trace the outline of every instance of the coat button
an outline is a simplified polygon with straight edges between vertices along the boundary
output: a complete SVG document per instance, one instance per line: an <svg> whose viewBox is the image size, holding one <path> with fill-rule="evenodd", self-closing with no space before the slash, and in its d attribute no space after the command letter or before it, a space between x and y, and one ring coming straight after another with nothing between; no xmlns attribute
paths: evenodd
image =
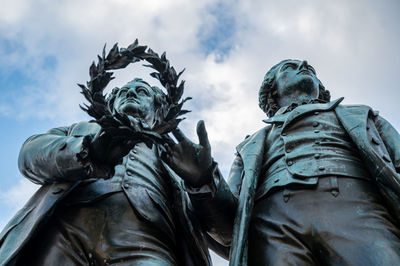
<svg viewBox="0 0 400 266"><path fill-rule="evenodd" d="M123 184L123 187L126 189L130 188L129 187L129 185L130 184L127 183Z"/></svg>
<svg viewBox="0 0 400 266"><path fill-rule="evenodd" d="M274 183L278 183L280 179L276 179L275 178Z"/></svg>
<svg viewBox="0 0 400 266"><path fill-rule="evenodd" d="M318 153L316 154L314 154L314 158L317 159L321 158L320 157L320 154Z"/></svg>
<svg viewBox="0 0 400 266"><path fill-rule="evenodd" d="M314 121L312 124L313 127L316 127L320 124L318 122Z"/></svg>
<svg viewBox="0 0 400 266"><path fill-rule="evenodd" d="M321 142L318 140L314 142L315 144L319 145Z"/></svg>
<svg viewBox="0 0 400 266"><path fill-rule="evenodd" d="M314 133L319 133L321 131L319 130L314 130Z"/></svg>
<svg viewBox="0 0 400 266"><path fill-rule="evenodd" d="M289 153L292 151L289 147L287 150L286 148L286 152Z"/></svg>
<svg viewBox="0 0 400 266"><path fill-rule="evenodd" d="M321 171L324 171L325 169L325 167L323 166L319 166L319 168L317 168Z"/></svg>
<svg viewBox="0 0 400 266"><path fill-rule="evenodd" d="M293 161L288 161L287 164L288 165L290 166L293 165Z"/></svg>
<svg viewBox="0 0 400 266"><path fill-rule="evenodd" d="M280 135L284 136L287 136L287 133L283 133Z"/></svg>
<svg viewBox="0 0 400 266"><path fill-rule="evenodd" d="M126 175L130 176L134 176L133 175L132 171L128 170L126 171Z"/></svg>
<svg viewBox="0 0 400 266"><path fill-rule="evenodd" d="M316 111L315 110L314 115L318 115L319 113L320 112Z"/></svg>

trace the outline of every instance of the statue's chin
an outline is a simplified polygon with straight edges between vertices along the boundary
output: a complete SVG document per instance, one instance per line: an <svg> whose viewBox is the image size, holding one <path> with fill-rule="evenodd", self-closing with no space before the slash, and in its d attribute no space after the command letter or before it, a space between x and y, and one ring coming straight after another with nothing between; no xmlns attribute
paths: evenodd
<svg viewBox="0 0 400 266"><path fill-rule="evenodd" d="M318 96L319 91L318 84L311 76L305 75L304 74L303 78L299 79L297 83L292 87L291 94L294 95L304 98L313 99L313 98L317 98Z"/></svg>
<svg viewBox="0 0 400 266"><path fill-rule="evenodd" d="M302 78L298 80L297 86L298 90L302 91L306 93L309 92L311 93L318 89L318 86L315 81L311 76L307 75L303 75Z"/></svg>

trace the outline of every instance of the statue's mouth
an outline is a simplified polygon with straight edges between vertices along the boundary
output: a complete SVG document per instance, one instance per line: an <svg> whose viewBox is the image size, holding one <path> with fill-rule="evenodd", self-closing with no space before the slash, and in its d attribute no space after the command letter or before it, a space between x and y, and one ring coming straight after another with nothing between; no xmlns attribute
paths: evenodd
<svg viewBox="0 0 400 266"><path fill-rule="evenodd" d="M305 69L300 71L296 74L298 75L301 74L312 75L310 71Z"/></svg>
<svg viewBox="0 0 400 266"><path fill-rule="evenodd" d="M129 102L134 103L140 104L140 101L134 98L130 98L128 99L127 99L123 102L126 103L131 103Z"/></svg>

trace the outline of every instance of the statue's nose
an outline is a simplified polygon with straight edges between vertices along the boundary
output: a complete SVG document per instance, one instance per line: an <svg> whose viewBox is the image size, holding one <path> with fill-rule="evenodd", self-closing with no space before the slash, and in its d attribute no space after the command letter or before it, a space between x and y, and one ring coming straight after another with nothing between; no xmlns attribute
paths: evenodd
<svg viewBox="0 0 400 266"><path fill-rule="evenodd" d="M308 64L306 60L302 61L302 62L300 66L300 69L305 68L309 67L308 66Z"/></svg>
<svg viewBox="0 0 400 266"><path fill-rule="evenodd" d="M136 93L136 88L130 88L127 93L127 97L136 97L137 96Z"/></svg>

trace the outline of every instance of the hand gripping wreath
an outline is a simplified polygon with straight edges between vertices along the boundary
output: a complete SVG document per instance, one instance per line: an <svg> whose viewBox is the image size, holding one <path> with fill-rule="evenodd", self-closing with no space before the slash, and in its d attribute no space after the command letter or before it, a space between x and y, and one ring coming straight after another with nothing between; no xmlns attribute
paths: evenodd
<svg viewBox="0 0 400 266"><path fill-rule="evenodd" d="M180 76L184 70L177 74L174 68L170 66L169 60L167 60L165 52L160 56L152 50L146 46L139 46L137 39L136 41L126 48L118 48L117 42L112 48L106 56L105 47L103 49L102 56L98 56L98 63L93 62L89 69L90 79L86 85L77 84L82 90L81 92L89 103L80 107L92 117L104 130L118 138L130 138L137 141L142 140L161 141L167 133L175 129L183 118L178 117L191 111L181 109L183 105L190 97L181 100L184 90L184 81L178 82ZM149 64L144 66L152 68L157 71L150 74L154 78L158 79L167 92L166 97L166 103L163 107L164 111L164 117L156 126L149 130L143 123L134 123L129 119L127 115L116 112L113 113L107 102L106 96L103 92L110 81L114 79L113 74L110 70L122 69L128 65L143 60L147 61Z"/></svg>

